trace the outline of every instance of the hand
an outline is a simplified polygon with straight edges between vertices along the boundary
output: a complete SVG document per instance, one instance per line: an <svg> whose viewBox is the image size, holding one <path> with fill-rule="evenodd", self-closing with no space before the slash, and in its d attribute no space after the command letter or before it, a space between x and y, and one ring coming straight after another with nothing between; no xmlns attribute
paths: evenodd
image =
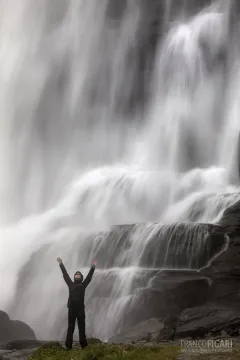
<svg viewBox="0 0 240 360"><path fill-rule="evenodd" d="M94 268L97 264L95 260L92 262L92 266L94 266Z"/></svg>
<svg viewBox="0 0 240 360"><path fill-rule="evenodd" d="M57 260L60 266L61 262L62 264L62 259L61 258L57 258Z"/></svg>

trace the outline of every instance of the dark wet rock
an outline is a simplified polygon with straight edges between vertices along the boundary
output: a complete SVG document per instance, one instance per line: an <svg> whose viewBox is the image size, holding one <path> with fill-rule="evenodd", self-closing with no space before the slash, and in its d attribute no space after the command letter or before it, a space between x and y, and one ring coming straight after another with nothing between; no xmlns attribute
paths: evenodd
<svg viewBox="0 0 240 360"><path fill-rule="evenodd" d="M206 336L209 334L221 334L222 330L227 334L231 335L234 333L238 335L238 331L240 328L240 311L232 308L214 303L210 303L200 307L196 307L189 309L184 310L180 315L178 321L175 334L175 338L184 338L188 337L197 338L201 338Z"/></svg>
<svg viewBox="0 0 240 360"><path fill-rule="evenodd" d="M137 325L132 327L125 331L109 339L107 343L119 344L123 344L156 343L166 341L173 341L175 337L175 330L177 323L177 317L175 316L168 315L163 320L154 318L144 321Z"/></svg>
<svg viewBox="0 0 240 360"><path fill-rule="evenodd" d="M177 316L180 312L186 308L203 304L208 299L209 293L209 283L207 279L201 276L198 272L184 271L160 271L152 278L148 288L138 290L132 299L125 317L124 327L128 328L142 321L144 321L150 318L164 318L168 315L173 315Z"/></svg>
<svg viewBox="0 0 240 360"><path fill-rule="evenodd" d="M163 323L161 320L152 318L137 325L137 326L130 328L124 332L112 337L108 340L108 343L115 344L128 344L145 342L149 342L156 341L158 337L160 331L163 327Z"/></svg>
<svg viewBox="0 0 240 360"><path fill-rule="evenodd" d="M238 336L240 331L240 210L240 203L239 201L224 211L222 218L217 225L209 226L208 231L209 235L208 240L212 242L216 247L220 239L225 238L225 246L218 249L209 263L202 267L199 271L175 270L160 271L153 274L147 288L138 289L133 297L127 312L122 333L137 329L137 325L151 318L162 319L165 317L166 325L165 323L159 332L158 341L171 340L175 338L202 337L206 337L210 334L220 334L223 332L230 336Z"/></svg>
<svg viewBox="0 0 240 360"><path fill-rule="evenodd" d="M15 320L11 320L7 314L4 311L0 311L0 344L8 343L9 342L17 339L18 340L36 340L36 338L34 332L28 325L21 321Z"/></svg>
<svg viewBox="0 0 240 360"><path fill-rule="evenodd" d="M237 202L227 208L224 212L220 221L218 225L221 227L222 231L232 237L240 235L240 201L237 201Z"/></svg>
<svg viewBox="0 0 240 360"><path fill-rule="evenodd" d="M168 341L172 341L176 338L175 337L177 322L178 318L176 316L172 315L167 315L163 322L163 326L160 330L156 339L157 342Z"/></svg>
<svg viewBox="0 0 240 360"><path fill-rule="evenodd" d="M35 340L36 338L33 330L25 323L21 321L17 320L13 320L11 321L12 331L12 339L16 339L23 340L21 339L31 340Z"/></svg>

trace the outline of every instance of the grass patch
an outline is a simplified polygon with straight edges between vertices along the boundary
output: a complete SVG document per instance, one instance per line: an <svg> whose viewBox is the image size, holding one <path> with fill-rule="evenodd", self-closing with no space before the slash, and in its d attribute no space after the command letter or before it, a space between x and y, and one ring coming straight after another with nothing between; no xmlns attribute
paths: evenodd
<svg viewBox="0 0 240 360"><path fill-rule="evenodd" d="M56 343L50 343L43 346L36 351L28 360L176 360L180 353L180 349L175 346L153 346L149 347L143 346L117 345L99 344L95 344L89 345L86 349L82 350L81 348L74 348L70 351L68 351L61 346L60 344Z"/></svg>

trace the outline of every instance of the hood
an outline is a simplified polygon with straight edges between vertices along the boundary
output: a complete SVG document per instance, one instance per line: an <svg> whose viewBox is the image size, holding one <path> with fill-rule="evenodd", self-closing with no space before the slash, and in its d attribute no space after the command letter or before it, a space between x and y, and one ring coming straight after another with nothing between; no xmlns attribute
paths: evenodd
<svg viewBox="0 0 240 360"><path fill-rule="evenodd" d="M83 280L83 276L81 272L80 271L76 271L76 273L74 275L74 283L81 283ZM81 275L81 279L75 279L75 275L77 274L80 274Z"/></svg>

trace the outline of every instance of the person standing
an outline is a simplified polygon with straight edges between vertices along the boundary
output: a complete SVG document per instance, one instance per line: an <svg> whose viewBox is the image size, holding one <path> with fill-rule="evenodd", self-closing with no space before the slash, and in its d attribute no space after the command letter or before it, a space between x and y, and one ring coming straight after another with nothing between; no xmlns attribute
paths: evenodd
<svg viewBox="0 0 240 360"><path fill-rule="evenodd" d="M66 339L65 344L68 350L72 349L73 339L73 332L74 334L76 319L78 323L79 337L79 342L82 348L84 348L88 345L86 337L85 322L85 305L84 301L85 295L85 291L87 287L91 281L95 270L96 265L96 261L93 261L89 272L85 279L80 271L76 271L74 275L74 280L71 279L60 257L57 260L63 275L63 277L69 289L68 305L68 327Z"/></svg>

